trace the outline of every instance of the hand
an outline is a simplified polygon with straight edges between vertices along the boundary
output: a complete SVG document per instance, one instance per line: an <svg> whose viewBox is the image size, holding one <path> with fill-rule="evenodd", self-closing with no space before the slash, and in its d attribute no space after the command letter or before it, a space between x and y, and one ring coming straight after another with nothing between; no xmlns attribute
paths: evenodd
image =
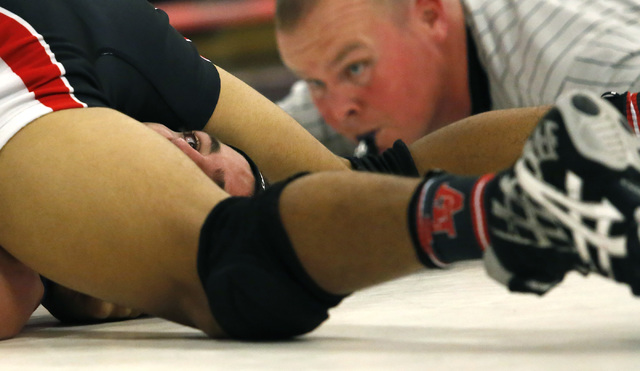
<svg viewBox="0 0 640 371"><path fill-rule="evenodd" d="M0 339L5 339L13 337L19 333L39 304L43 294L43 287L38 274L13 257L0 247Z"/></svg>
<svg viewBox="0 0 640 371"><path fill-rule="evenodd" d="M132 319L142 316L141 311L107 302L81 293L55 283L51 281L47 288L46 298L43 302L43 304L51 314L62 322L71 323L91 323Z"/></svg>

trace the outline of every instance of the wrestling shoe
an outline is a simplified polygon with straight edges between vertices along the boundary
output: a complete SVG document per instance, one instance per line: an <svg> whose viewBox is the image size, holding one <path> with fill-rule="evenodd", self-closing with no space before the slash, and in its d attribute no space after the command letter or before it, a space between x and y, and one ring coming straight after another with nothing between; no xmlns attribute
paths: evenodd
<svg viewBox="0 0 640 371"><path fill-rule="evenodd" d="M542 119L527 141L521 157L511 169L497 175L487 186L484 197L486 229L484 262L488 275L515 291L543 294L562 280L567 272L574 270L585 274L595 272L619 282L628 284L635 295L640 295L640 154L640 142L629 129L625 118L610 104L592 93L574 92L561 97L554 108Z"/></svg>
<svg viewBox="0 0 640 371"><path fill-rule="evenodd" d="M639 105L640 101L638 93L626 92L624 93L608 92L600 96L613 105L627 120L629 127L636 136L640 136L640 107Z"/></svg>

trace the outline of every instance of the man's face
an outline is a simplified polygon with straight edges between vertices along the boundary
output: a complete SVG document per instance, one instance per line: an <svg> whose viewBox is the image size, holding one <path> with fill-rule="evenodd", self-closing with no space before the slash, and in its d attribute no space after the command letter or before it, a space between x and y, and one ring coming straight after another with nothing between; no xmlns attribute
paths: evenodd
<svg viewBox="0 0 640 371"><path fill-rule="evenodd" d="M249 196L255 193L255 180L249 164L243 156L233 149L202 131L184 132L175 132L163 125L155 123L147 123L148 127L165 137L175 145L197 164L204 173L229 194L233 196Z"/></svg>
<svg viewBox="0 0 640 371"><path fill-rule="evenodd" d="M443 64L441 55L424 34L416 16L409 16L405 24L401 25L383 10L372 5L369 0L323 0L291 31L276 33L282 59L295 73L308 82L314 102L329 125L348 138L355 141L364 136L373 134L380 149L389 148L397 138L410 143L438 128L434 122L437 117L440 97L445 84L439 71Z"/></svg>

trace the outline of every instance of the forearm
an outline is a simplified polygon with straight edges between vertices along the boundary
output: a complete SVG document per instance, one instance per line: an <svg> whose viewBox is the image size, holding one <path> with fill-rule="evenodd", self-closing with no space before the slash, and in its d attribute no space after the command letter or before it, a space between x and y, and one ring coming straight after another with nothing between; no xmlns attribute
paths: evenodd
<svg viewBox="0 0 640 371"><path fill-rule="evenodd" d="M477 115L461 120L422 138L409 146L419 172L423 174L432 169L441 169L453 173L464 175L476 175L500 170L509 166L517 159L527 138L537 123L550 107L549 106L492 111Z"/></svg>
<svg viewBox="0 0 640 371"><path fill-rule="evenodd" d="M236 78L219 68L221 79L221 93L218 103L209 123L204 130L216 136L223 142L240 148L252 158L272 183L303 171L343 170L348 169L347 162L329 151L308 132L276 105Z"/></svg>

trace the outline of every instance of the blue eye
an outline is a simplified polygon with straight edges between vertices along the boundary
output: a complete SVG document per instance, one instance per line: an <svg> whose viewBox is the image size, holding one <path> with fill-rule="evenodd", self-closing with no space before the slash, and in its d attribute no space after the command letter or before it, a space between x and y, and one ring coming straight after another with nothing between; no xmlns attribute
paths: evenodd
<svg viewBox="0 0 640 371"><path fill-rule="evenodd" d="M364 69L364 63L361 62L359 63L352 64L348 66L348 71L350 75L355 76L356 76L362 73Z"/></svg>

